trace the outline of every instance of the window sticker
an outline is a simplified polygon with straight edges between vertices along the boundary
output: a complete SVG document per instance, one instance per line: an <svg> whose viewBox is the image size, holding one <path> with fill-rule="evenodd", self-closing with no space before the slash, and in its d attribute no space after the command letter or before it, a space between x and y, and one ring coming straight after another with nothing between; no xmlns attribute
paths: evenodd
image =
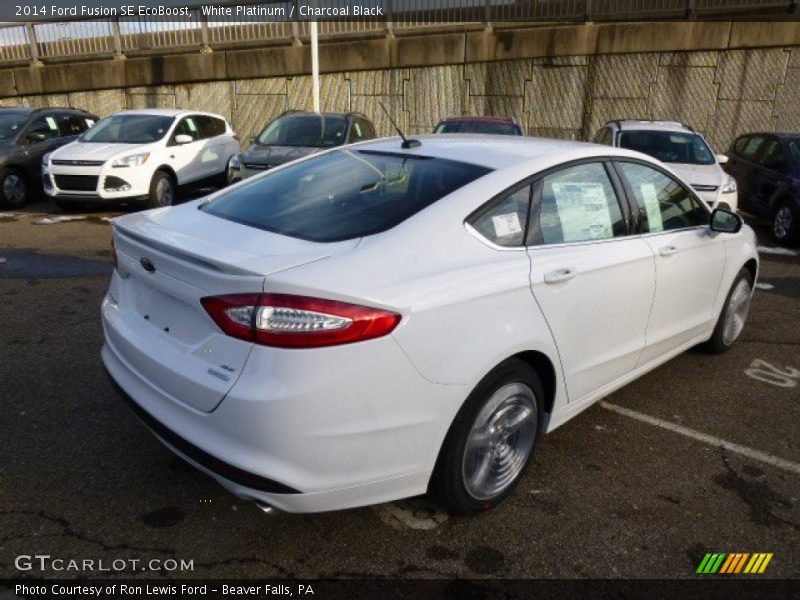
<svg viewBox="0 0 800 600"><path fill-rule="evenodd" d="M520 233L522 230L519 218L516 212L493 216L492 221L494 228L496 237L505 237Z"/></svg>
<svg viewBox="0 0 800 600"><path fill-rule="evenodd" d="M592 182L580 183L552 183L552 190L555 198L562 229L564 242L613 238L612 222L604 187L601 183Z"/></svg>
<svg viewBox="0 0 800 600"><path fill-rule="evenodd" d="M50 116L46 116L45 119L49 128L54 131L58 131L58 127L54 118Z"/></svg>
<svg viewBox="0 0 800 600"><path fill-rule="evenodd" d="M190 131L195 132L197 132L197 127L192 118L187 118L186 121L188 127Z"/></svg>
<svg viewBox="0 0 800 600"><path fill-rule="evenodd" d="M85 121L88 128L90 128L95 124L95 120L87 118Z"/></svg>
<svg viewBox="0 0 800 600"><path fill-rule="evenodd" d="M641 183L640 188L648 221L650 232L654 232L663 231L663 221L655 185L652 183Z"/></svg>

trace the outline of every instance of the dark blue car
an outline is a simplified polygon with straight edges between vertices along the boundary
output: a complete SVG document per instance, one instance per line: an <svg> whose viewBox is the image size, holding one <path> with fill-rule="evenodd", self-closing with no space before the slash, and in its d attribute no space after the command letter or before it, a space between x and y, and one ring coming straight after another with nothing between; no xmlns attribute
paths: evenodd
<svg viewBox="0 0 800 600"><path fill-rule="evenodd" d="M772 219L772 233L777 242L787 245L796 244L800 239L800 133L748 133L736 139L730 150L730 161L725 165L727 172L737 180L740 206L747 211Z"/></svg>

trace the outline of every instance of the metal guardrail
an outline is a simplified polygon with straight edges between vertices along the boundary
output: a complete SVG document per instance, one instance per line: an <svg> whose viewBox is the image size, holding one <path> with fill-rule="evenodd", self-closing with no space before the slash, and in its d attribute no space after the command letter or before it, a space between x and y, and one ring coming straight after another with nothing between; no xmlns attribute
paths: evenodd
<svg viewBox="0 0 800 600"><path fill-rule="evenodd" d="M193 9L193 19L181 21L151 21L122 18L107 20L78 20L63 22L8 23L0 26L0 64L38 63L42 61L171 51L210 50L243 45L301 43L309 37L308 21L285 21L208 22L198 9ZM540 23L559 22L725 17L747 16L752 19L758 16L794 13L800 0L385 0L386 17L382 20L363 20L355 21L319 20L320 38L339 38L411 32L433 26L471 23L487 25L513 21L524 21ZM346 6L351 0L324 0L325 6ZM245 0L244 4L257 4L251 0Z"/></svg>

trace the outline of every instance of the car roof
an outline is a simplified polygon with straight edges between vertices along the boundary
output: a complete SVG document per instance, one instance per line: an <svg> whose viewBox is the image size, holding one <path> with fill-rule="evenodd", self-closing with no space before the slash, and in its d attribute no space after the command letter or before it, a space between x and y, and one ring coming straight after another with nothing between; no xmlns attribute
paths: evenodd
<svg viewBox="0 0 800 600"><path fill-rule="evenodd" d="M494 116L449 116L443 119L443 122L452 122L456 121L471 122L490 122L516 124L512 117Z"/></svg>
<svg viewBox="0 0 800 600"><path fill-rule="evenodd" d="M800 138L800 133L796 132L795 133L789 132L779 132L757 131L744 133L739 135L736 139L739 139L743 137L756 136L772 136L777 137L783 139L796 139Z"/></svg>
<svg viewBox="0 0 800 600"><path fill-rule="evenodd" d="M224 119L223 115L202 111L183 109L148 108L146 109L127 109L115 114L140 114L171 117L179 117L189 115L204 115Z"/></svg>
<svg viewBox="0 0 800 600"><path fill-rule="evenodd" d="M669 131L678 132L676 131L696 133L690 126L675 121L657 120L640 120L628 119L626 120L615 120L607 122L606 125L615 125L621 131L640 130Z"/></svg>
<svg viewBox="0 0 800 600"><path fill-rule="evenodd" d="M419 147L403 150L400 137L378 139L359 143L352 147L364 150L447 159L479 165L496 170L515 166L524 162L539 162L543 164L558 164L569 160L599 156L611 156L630 157L652 161L652 159L638 152L593 143L520 136L476 134L429 134L411 136L422 143Z"/></svg>

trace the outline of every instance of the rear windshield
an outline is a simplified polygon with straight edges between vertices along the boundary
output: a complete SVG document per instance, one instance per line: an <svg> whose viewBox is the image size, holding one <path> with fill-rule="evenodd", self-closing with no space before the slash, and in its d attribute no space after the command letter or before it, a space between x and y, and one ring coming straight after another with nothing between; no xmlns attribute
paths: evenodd
<svg viewBox="0 0 800 600"><path fill-rule="evenodd" d="M172 124L174 117L166 116L139 114L127 114L121 113L103 119L81 136L80 141L96 143L128 143L143 144L158 141L164 137Z"/></svg>
<svg viewBox="0 0 800 600"><path fill-rule="evenodd" d="M439 124L434 132L438 134L447 133L467 133L484 134L507 135L521 135L521 131L518 126L512 123L503 122L481 121L446 121Z"/></svg>
<svg viewBox="0 0 800 600"><path fill-rule="evenodd" d="M622 131L620 138L620 147L645 153L663 162L670 163L697 164L709 165L715 163L715 157L703 139L698 134L664 131L642 130L638 131Z"/></svg>
<svg viewBox="0 0 800 600"><path fill-rule="evenodd" d="M389 229L450 193L490 172L488 168L444 159L343 149L309 159L245 182L199 208L204 211L219 217L272 232L315 242L333 242L370 235Z"/></svg>
<svg viewBox="0 0 800 600"><path fill-rule="evenodd" d="M271 145L328 148L343 144L346 138L348 121L345 116L331 115L304 114L280 117L268 125L257 138L257 143L261 145Z"/></svg>

